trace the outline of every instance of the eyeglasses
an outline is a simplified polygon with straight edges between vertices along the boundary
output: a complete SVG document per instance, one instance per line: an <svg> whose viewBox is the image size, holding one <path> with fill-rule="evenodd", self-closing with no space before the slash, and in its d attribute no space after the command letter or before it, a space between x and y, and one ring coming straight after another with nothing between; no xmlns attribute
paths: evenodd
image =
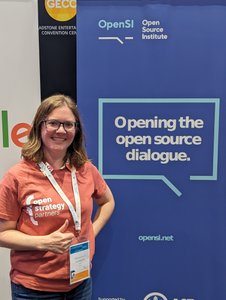
<svg viewBox="0 0 226 300"><path fill-rule="evenodd" d="M42 122L44 122L47 129L47 130L51 131L58 130L62 124L64 129L66 131L71 131L75 129L79 124L78 122L74 122L70 121L61 122L57 120L45 120Z"/></svg>

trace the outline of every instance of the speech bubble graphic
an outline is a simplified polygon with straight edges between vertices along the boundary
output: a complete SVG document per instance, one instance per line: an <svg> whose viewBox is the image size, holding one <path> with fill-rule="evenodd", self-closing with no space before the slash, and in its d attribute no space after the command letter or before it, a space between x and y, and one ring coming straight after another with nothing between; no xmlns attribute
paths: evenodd
<svg viewBox="0 0 226 300"><path fill-rule="evenodd" d="M182 193L169 178L172 171L172 165L174 171L180 173L181 165L185 171L185 165L190 167L187 169L193 173L199 164L203 175L189 175L189 180L217 180L219 125L220 99L216 98L166 98L162 99L138 98L125 99L115 98L100 98L98 110L99 115L98 134L98 166L100 171L105 179L154 180L162 180L177 196L181 196ZM110 166L109 161L113 153L118 157L116 162ZM205 156L212 162L206 165ZM150 164L152 168L150 173Z"/></svg>

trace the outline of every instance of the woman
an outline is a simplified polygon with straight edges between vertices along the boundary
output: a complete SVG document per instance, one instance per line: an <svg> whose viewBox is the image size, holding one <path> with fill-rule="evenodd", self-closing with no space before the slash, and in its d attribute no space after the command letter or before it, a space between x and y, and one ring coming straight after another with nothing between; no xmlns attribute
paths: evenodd
<svg viewBox="0 0 226 300"><path fill-rule="evenodd" d="M91 299L92 286L89 269L94 253L94 239L109 219L114 209L114 198L108 186L94 165L88 160L84 145L84 138L82 125L76 105L72 99L63 95L54 95L44 100L39 107L34 118L28 140L22 149L22 160L8 171L2 179L0 187L0 246L12 249L11 254L11 269L10 273L12 296L12 300L31 299L71 299L86 300ZM91 218L93 207L92 198L99 205L92 223Z"/></svg>

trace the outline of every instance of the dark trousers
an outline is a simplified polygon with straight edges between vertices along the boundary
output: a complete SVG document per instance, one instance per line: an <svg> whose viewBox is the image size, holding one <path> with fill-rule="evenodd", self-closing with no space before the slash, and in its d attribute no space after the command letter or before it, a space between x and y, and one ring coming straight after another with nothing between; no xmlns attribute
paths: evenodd
<svg viewBox="0 0 226 300"><path fill-rule="evenodd" d="M91 277L90 279L84 280L80 285L68 292L48 292L35 290L24 287L24 286L13 283L11 283L12 300L37 300L41 299L52 300L91 300L92 294L92 282Z"/></svg>

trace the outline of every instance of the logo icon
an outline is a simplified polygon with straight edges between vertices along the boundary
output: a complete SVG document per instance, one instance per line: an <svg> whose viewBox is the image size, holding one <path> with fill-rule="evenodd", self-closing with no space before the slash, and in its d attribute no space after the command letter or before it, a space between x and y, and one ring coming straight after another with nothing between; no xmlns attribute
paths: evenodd
<svg viewBox="0 0 226 300"><path fill-rule="evenodd" d="M34 199L34 195L29 195L26 200L27 208L27 212L30 217L31 222L35 225L36 225L37 227L38 223L34 218L32 207L31 201Z"/></svg>
<svg viewBox="0 0 226 300"><path fill-rule="evenodd" d="M76 0L45 0L45 8L50 17L58 21L67 21L72 19L76 14L76 9L77 5L76 4Z"/></svg>
<svg viewBox="0 0 226 300"><path fill-rule="evenodd" d="M169 300L162 294L157 292L153 292L149 294L143 299L146 300Z"/></svg>
<svg viewBox="0 0 226 300"><path fill-rule="evenodd" d="M99 35L98 40L107 41L116 41L123 45L127 40L133 40L134 38L133 36L129 36L119 37L118 34L119 34L121 30L133 29L134 27L134 20L132 19L128 19L121 21L109 21L102 19L98 21L98 26L102 31L103 32L107 33L109 35L100 36ZM117 35L114 35L115 33L115 29L117 33L118 31ZM113 36L110 32L112 31L113 29Z"/></svg>

